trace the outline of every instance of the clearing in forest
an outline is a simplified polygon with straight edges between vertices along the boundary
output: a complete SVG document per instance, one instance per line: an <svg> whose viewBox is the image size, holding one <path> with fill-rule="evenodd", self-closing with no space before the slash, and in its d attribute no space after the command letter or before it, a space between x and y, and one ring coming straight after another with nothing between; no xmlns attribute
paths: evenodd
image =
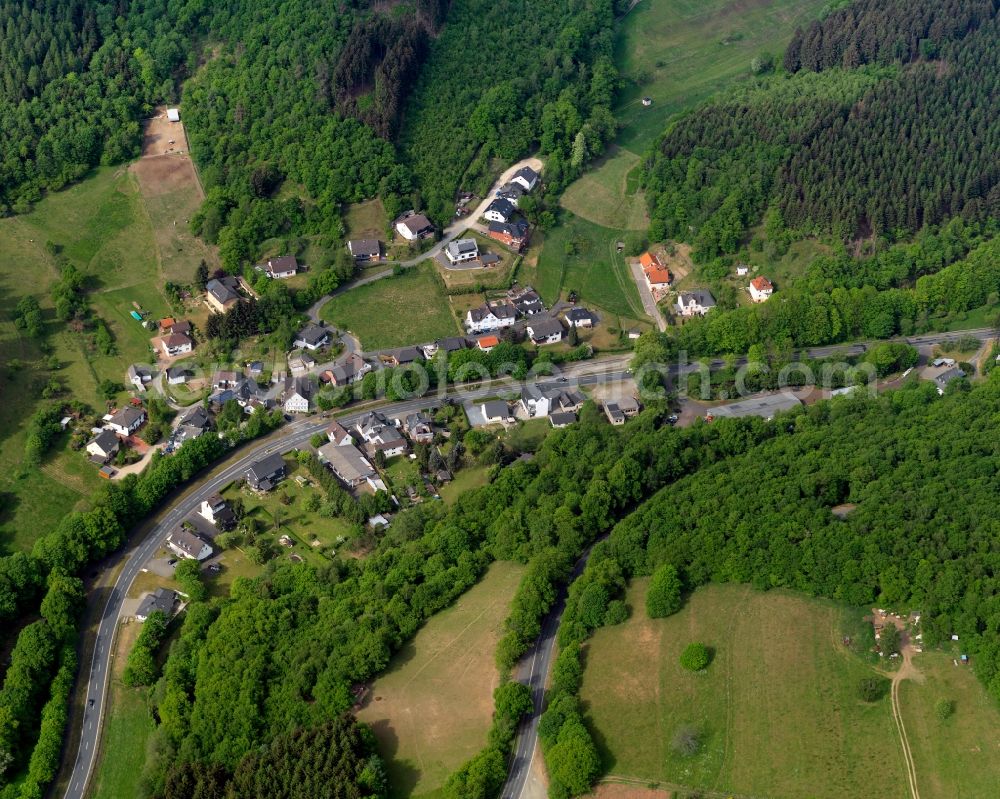
<svg viewBox="0 0 1000 799"><path fill-rule="evenodd" d="M644 605L647 579L633 583L626 597L633 614L625 624L598 630L589 646L581 695L609 775L739 794L775 797L908 799L907 781L888 694L870 705L859 700L858 681L875 673L872 666L842 642L845 631L860 640L853 626L861 616L835 604L783 591L759 592L741 585L712 585L697 589L680 612L666 619L648 620ZM714 660L704 673L692 674L679 667L679 656L686 644L699 641L716 650ZM684 728L694 730L699 742L695 755L679 755L675 741Z"/></svg>
<svg viewBox="0 0 1000 799"><path fill-rule="evenodd" d="M357 716L373 727L387 764L393 797L420 797L439 790L449 775L486 744L493 711L492 693L499 681L493 657L511 601L524 570L513 563L495 563L480 582L448 608L432 617L411 641L394 657L387 671L372 686L367 704Z"/></svg>

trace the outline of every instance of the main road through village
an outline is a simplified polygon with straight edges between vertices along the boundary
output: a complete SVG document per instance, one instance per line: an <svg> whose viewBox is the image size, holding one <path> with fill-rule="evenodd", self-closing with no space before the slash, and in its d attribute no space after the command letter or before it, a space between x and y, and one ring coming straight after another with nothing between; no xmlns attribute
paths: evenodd
<svg viewBox="0 0 1000 799"><path fill-rule="evenodd" d="M325 429L330 422L314 416L286 425L278 434L241 450L227 463L185 494L122 556L125 560L101 612L91 651L85 652L80 663L90 663L89 672L79 680L78 691L85 691L86 701L82 715L78 713L79 743L64 799L83 799L94 768L100 739L115 632L128 590L143 566L161 545L166 534L198 507L203 499L243 476L250 464L265 455L278 451L284 453L306 444L312 435ZM520 799L527 781L537 740L537 726L543 707L544 686L555 644L555 637L564 604L561 597L544 619L541 636L518 666L516 677L531 688L535 708L519 729L508 778L502 790L502 799ZM632 377L626 367L627 357L617 357L575 364L567 367L559 378L541 378L536 382L542 388L620 384ZM440 406L447 398L480 399L519 388L520 384L506 381L474 389L454 387L443 393L382 406L379 410L391 417ZM992 336L997 332L990 328L928 335L908 339L913 346L926 347L955 340L963 335ZM851 349L851 345L815 348L807 353L812 357L822 357ZM365 413L355 412L338 418L349 427ZM671 370L683 374L696 370L698 365L690 364ZM587 559L585 555L577 564L577 573L581 572ZM854 344L854 353L865 346ZM722 366L722 361L714 361L712 367Z"/></svg>

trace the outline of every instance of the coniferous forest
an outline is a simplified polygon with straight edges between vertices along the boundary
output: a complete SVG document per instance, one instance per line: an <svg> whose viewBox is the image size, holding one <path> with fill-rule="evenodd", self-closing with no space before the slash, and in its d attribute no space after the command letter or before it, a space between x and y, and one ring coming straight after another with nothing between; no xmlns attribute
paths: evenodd
<svg viewBox="0 0 1000 799"><path fill-rule="evenodd" d="M786 74L767 78L705 105L671 124L646 168L653 238L666 236L693 241L701 261L734 252L751 226L770 208L781 214L785 225L805 233L831 232L844 238L872 236L900 237L960 215L969 222L995 218L1000 204L1000 118L995 101L1000 94L1000 22L997 2L975 0L940 3L928 1L913 3L861 3L848 6L796 35L785 56Z"/></svg>

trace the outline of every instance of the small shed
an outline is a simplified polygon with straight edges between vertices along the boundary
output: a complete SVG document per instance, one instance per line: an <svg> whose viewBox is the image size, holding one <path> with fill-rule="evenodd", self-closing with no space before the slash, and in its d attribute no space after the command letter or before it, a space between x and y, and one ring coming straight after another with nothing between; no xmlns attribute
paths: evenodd
<svg viewBox="0 0 1000 799"><path fill-rule="evenodd" d="M180 116L179 109L175 108L168 108L166 112L168 121L172 122L176 122L180 121Z"/></svg>

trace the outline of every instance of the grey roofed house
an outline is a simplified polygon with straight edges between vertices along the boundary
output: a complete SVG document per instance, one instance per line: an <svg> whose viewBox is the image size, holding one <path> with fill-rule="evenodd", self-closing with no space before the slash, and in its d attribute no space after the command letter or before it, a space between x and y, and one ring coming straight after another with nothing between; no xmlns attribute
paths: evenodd
<svg viewBox="0 0 1000 799"><path fill-rule="evenodd" d="M115 413L109 421L109 424L116 425L131 431L138 422L145 418L145 411L141 409L131 406L126 406Z"/></svg>
<svg viewBox="0 0 1000 799"><path fill-rule="evenodd" d="M934 380L934 381L941 390L954 380L966 377L966 373L960 368L955 366L938 375Z"/></svg>
<svg viewBox="0 0 1000 799"><path fill-rule="evenodd" d="M425 235L434 230L434 227L430 220L423 214L414 214L401 220L397 223L397 227L401 226L406 228L410 235L414 238Z"/></svg>
<svg viewBox="0 0 1000 799"><path fill-rule="evenodd" d="M533 189L540 176L535 170L528 166L521 167L512 177L511 181L521 183L529 192Z"/></svg>
<svg viewBox="0 0 1000 799"><path fill-rule="evenodd" d="M283 274L289 272L295 272L298 268L298 263L295 255L286 255L273 258L268 260L265 270L268 275Z"/></svg>
<svg viewBox="0 0 1000 799"><path fill-rule="evenodd" d="M626 417L616 402L607 402L604 407L605 413L611 424L616 425L621 425L625 423Z"/></svg>
<svg viewBox="0 0 1000 799"><path fill-rule="evenodd" d="M464 337L446 337L448 338L439 339L436 343L439 349L449 353L461 350L466 348L467 342Z"/></svg>
<svg viewBox="0 0 1000 799"><path fill-rule="evenodd" d="M484 416L487 422L499 419L505 420L512 417L508 403L502 400L489 400L482 404Z"/></svg>
<svg viewBox="0 0 1000 799"><path fill-rule="evenodd" d="M489 309L497 319L512 319L517 317L517 309L511 302L498 302L489 304Z"/></svg>
<svg viewBox="0 0 1000 799"><path fill-rule="evenodd" d="M108 428L101 430L88 445L88 451L99 449L105 458L118 450L120 443L118 438L114 431Z"/></svg>
<svg viewBox="0 0 1000 799"><path fill-rule="evenodd" d="M509 201L502 198L497 198L492 201L484 212L484 215L492 214L497 215L502 218L493 221L505 221L515 214L515 206ZM487 216L488 220L491 217Z"/></svg>
<svg viewBox="0 0 1000 799"><path fill-rule="evenodd" d="M249 485L256 490L268 491L285 477L285 463L280 453L272 453L250 465L246 472L246 478Z"/></svg>
<svg viewBox="0 0 1000 799"><path fill-rule="evenodd" d="M240 376L236 371L230 370L217 370L213 376L212 381L213 388L217 389L234 388Z"/></svg>
<svg viewBox="0 0 1000 799"><path fill-rule="evenodd" d="M723 417L736 418L750 416L756 416L769 420L778 412L790 410L801 406L801 402L793 395L789 393L777 393L779 394L760 395L729 404L711 408L708 412L714 418Z"/></svg>
<svg viewBox="0 0 1000 799"><path fill-rule="evenodd" d="M593 325L596 321L596 317L592 312L585 308L572 308L565 312L565 317L569 323L575 326L588 326Z"/></svg>
<svg viewBox="0 0 1000 799"><path fill-rule="evenodd" d="M469 238L453 240L447 244L447 253L450 260L454 261L473 258L478 252L478 244L475 239Z"/></svg>
<svg viewBox="0 0 1000 799"><path fill-rule="evenodd" d="M353 446L338 446L333 443L328 443L318 449L319 454L338 478L352 488L363 483L376 474L375 470L361 452Z"/></svg>
<svg viewBox="0 0 1000 799"><path fill-rule="evenodd" d="M677 301L678 306L685 307L692 305L692 304L704 309L712 308L716 306L716 301L710 292L704 289L695 289L689 292L685 292L680 294Z"/></svg>
<svg viewBox="0 0 1000 799"><path fill-rule="evenodd" d="M507 182L496 191L496 196L511 200L519 199L526 191L525 187L521 184L516 182Z"/></svg>
<svg viewBox="0 0 1000 799"><path fill-rule="evenodd" d="M212 547L199 536L183 528L180 528L171 532L167 537L167 547L180 557L195 560L203 560L212 554Z"/></svg>
<svg viewBox="0 0 1000 799"><path fill-rule="evenodd" d="M545 310L545 306L537 292L530 286L512 289L509 293L509 300L513 303L518 313L524 316L531 316Z"/></svg>
<svg viewBox="0 0 1000 799"><path fill-rule="evenodd" d="M387 357L398 365L404 365L423 359L423 353L417 346L408 346L399 349L393 350L387 353Z"/></svg>
<svg viewBox="0 0 1000 799"><path fill-rule="evenodd" d="M174 604L176 600L176 593L172 590L161 587L148 594L143 598L138 607L135 614L135 618L139 621L145 621L153 612L161 612L166 616L168 621L171 616Z"/></svg>
<svg viewBox="0 0 1000 799"><path fill-rule="evenodd" d="M180 424L197 428L204 430L210 427L211 419L208 413L204 407L199 405L189 410L181 416Z"/></svg>
<svg viewBox="0 0 1000 799"><path fill-rule="evenodd" d="M484 253L480 255L479 259L483 266L490 266L501 262L502 260L498 254L494 253Z"/></svg>
<svg viewBox="0 0 1000 799"><path fill-rule="evenodd" d="M305 346L313 348L321 346L329 339L330 334L328 329L315 324L309 324L297 333L295 343L298 346Z"/></svg>
<svg viewBox="0 0 1000 799"><path fill-rule="evenodd" d="M166 369L166 374L168 381L175 381L179 379L185 380L192 374L184 366L173 366Z"/></svg>
<svg viewBox="0 0 1000 799"><path fill-rule="evenodd" d="M381 256L381 245L379 241L375 239L356 239L354 240L349 240L347 245L350 253L356 260L367 260L376 259Z"/></svg>
<svg viewBox="0 0 1000 799"><path fill-rule="evenodd" d="M549 415L550 422L553 428L562 428L577 421L576 413L569 411L564 412L557 412Z"/></svg>
<svg viewBox="0 0 1000 799"><path fill-rule="evenodd" d="M537 342L546 340L557 335L561 336L565 332L562 325L557 319L549 318L530 322L529 325L532 339Z"/></svg>
<svg viewBox="0 0 1000 799"><path fill-rule="evenodd" d="M127 374L128 380L139 390L145 390L145 384L152 380L152 370L144 365L133 364L128 367Z"/></svg>
<svg viewBox="0 0 1000 799"><path fill-rule="evenodd" d="M237 278L230 276L226 276L222 278L209 280L206 285L206 291L214 297L220 304L224 305L234 300L238 300L240 296L237 290L239 283Z"/></svg>

